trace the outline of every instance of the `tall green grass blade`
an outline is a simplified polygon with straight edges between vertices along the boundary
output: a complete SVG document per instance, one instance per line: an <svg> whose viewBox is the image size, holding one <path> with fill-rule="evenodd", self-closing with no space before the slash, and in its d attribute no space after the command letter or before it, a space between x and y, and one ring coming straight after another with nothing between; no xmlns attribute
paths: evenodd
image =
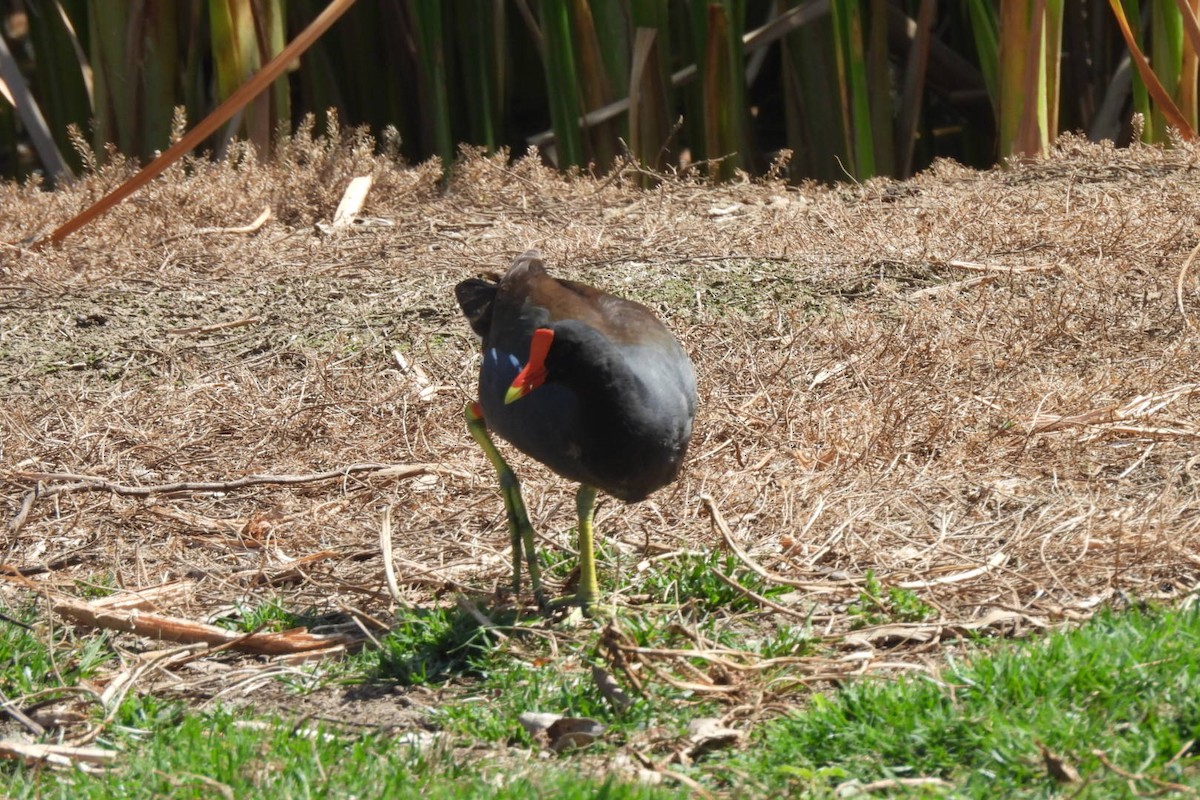
<svg viewBox="0 0 1200 800"><path fill-rule="evenodd" d="M1179 99L1180 111L1194 128L1200 120L1198 109L1198 93L1200 89L1197 83L1200 78L1200 20L1197 16L1200 4L1197 0L1176 0L1185 37L1183 44L1183 58L1181 68Z"/></svg>
<svg viewBox="0 0 1200 800"><path fill-rule="evenodd" d="M448 91L447 54L449 43L443 36L443 4L438 0L409 0L409 7L420 70L421 113L424 137L433 152L441 158L444 170L449 170L454 161L455 151Z"/></svg>
<svg viewBox="0 0 1200 800"><path fill-rule="evenodd" d="M285 46L285 7L281 0L210 0L209 5L213 60L216 68L217 99L224 101ZM270 152L274 130L281 123L290 123L290 92L286 77L273 82L269 92L259 95L246 108L237 127L262 154Z"/></svg>
<svg viewBox="0 0 1200 800"><path fill-rule="evenodd" d="M859 0L843 3L831 3L831 9L836 45L839 85L839 93L845 105L844 113L853 146L851 161L846 165L854 179L862 179L876 175L874 144L874 134L871 118L871 102L867 74L867 60L863 40L863 22L862 7Z"/></svg>
<svg viewBox="0 0 1200 800"><path fill-rule="evenodd" d="M231 95L243 81L247 68L247 63L256 53L253 38L252 29L240 24L239 16L244 12L249 13L248 0L211 0L208 4L212 55L214 64L215 81L218 97L224 99Z"/></svg>
<svg viewBox="0 0 1200 800"><path fill-rule="evenodd" d="M1048 147L1046 125L1047 121L1046 103L1047 99L1046 78L1047 51L1046 40L1046 0L1033 0L1030 16L1030 28L1028 34L1028 46L1025 53L1024 84L1022 95L1024 100L1014 153L1043 154Z"/></svg>
<svg viewBox="0 0 1200 800"><path fill-rule="evenodd" d="M584 165L583 141L579 119L583 111L583 99L580 93L578 75L572 35L569 0L541 0L539 4L539 18L546 49L545 60L545 75L552 126L555 132L556 161L560 168Z"/></svg>
<svg viewBox="0 0 1200 800"><path fill-rule="evenodd" d="M705 158L705 129L703 87L700 79L705 49L706 11L700 3L689 0L670 0L669 9L670 23L668 31L673 65L684 64L696 67L690 80L675 82L673 73L672 83L681 88L678 95L683 103L681 142L685 148L681 155L685 160L695 162Z"/></svg>
<svg viewBox="0 0 1200 800"><path fill-rule="evenodd" d="M1000 79L999 54L999 22L996 6L989 0L968 0L966 6L973 36L980 69L998 117L999 113Z"/></svg>
<svg viewBox="0 0 1200 800"><path fill-rule="evenodd" d="M1164 88L1142 52L1129 21L1119 0L1109 0L1110 7L1125 39L1131 59L1143 81L1148 92L1156 104L1157 108L1182 137L1188 140L1195 140L1197 131L1184 117L1170 96Z"/></svg>
<svg viewBox="0 0 1200 800"><path fill-rule="evenodd" d="M1044 111L1043 130L1047 146L1056 139L1059 126L1059 108L1062 78L1063 50L1063 29L1065 9L1065 0L1047 0L1045 14L1045 33L1044 38L1045 54L1043 63L1044 69Z"/></svg>
<svg viewBox="0 0 1200 800"><path fill-rule="evenodd" d="M258 0L259 16L264 22L258 29L260 33L260 62L265 63L282 51L287 44L286 25L286 3L282 0ZM281 77L273 82L270 91L270 119L271 129L267 135L273 135L275 130L283 126L285 130L290 130L291 116L291 93L287 77Z"/></svg>
<svg viewBox="0 0 1200 800"><path fill-rule="evenodd" d="M141 147L134 153L146 162L170 143L172 117L176 101L180 62L179 22L178 17L180 6L171 0L144 3L141 15L135 17L135 49L140 44L137 63L132 66L132 74L140 84L140 101L136 107L136 119L131 123L137 127Z"/></svg>
<svg viewBox="0 0 1200 800"><path fill-rule="evenodd" d="M658 31L655 47L658 51L662 63L660 67L662 78L669 86L671 81L671 0L629 0L629 21L636 34L637 28L647 28Z"/></svg>
<svg viewBox="0 0 1200 800"><path fill-rule="evenodd" d="M4 39L0 35L0 89L4 98L10 98L17 114L21 119L48 174L58 178L69 178L72 174L60 153L40 108L29 89L17 62Z"/></svg>
<svg viewBox="0 0 1200 800"><path fill-rule="evenodd" d="M633 157L644 167L654 170L661 169L667 138L670 134L669 107L669 96L663 72L659 48L659 31L654 28L639 27L635 32L629 94L629 146Z"/></svg>
<svg viewBox="0 0 1200 800"><path fill-rule="evenodd" d="M1150 27L1150 64L1167 94L1174 100L1178 101L1183 57L1183 31L1181 15L1173 0L1151 0ZM1154 116L1153 141L1166 141L1166 121L1162 114Z"/></svg>
<svg viewBox="0 0 1200 800"><path fill-rule="evenodd" d="M672 90L670 71L670 36L668 0L630 0L630 18L635 30L629 81L629 144L632 154L642 165L654 170L663 169L673 119Z"/></svg>
<svg viewBox="0 0 1200 800"><path fill-rule="evenodd" d="M614 94L594 17L588 0L572 0L570 14L572 25L580 92L585 112L607 106L614 98ZM582 130L582 135L589 158L602 169L607 169L612 163L621 134L620 121L613 119ZM613 40L605 43L606 48L622 47L628 42L624 36L618 37L609 32ZM623 61L627 52L622 50L619 55ZM608 4L610 12L617 4ZM604 13L603 18L607 19L609 15Z"/></svg>
<svg viewBox="0 0 1200 800"><path fill-rule="evenodd" d="M500 145L504 123L505 93L507 74L505 57L506 13L503 0L489 0L475 6L475 13L469 14L457 9L453 16L457 31L457 45L464 91L459 99L460 106L465 106L469 141L493 151Z"/></svg>
<svg viewBox="0 0 1200 800"><path fill-rule="evenodd" d="M1046 22L1046 0L1016 0L1001 4L1000 21L1000 92L999 115L999 151L1001 156L1020 154L1034 155L1045 151L1048 144L1048 114Z"/></svg>
<svg viewBox="0 0 1200 800"><path fill-rule="evenodd" d="M728 72L732 65L732 59L728 50L729 24L727 8L717 2L707 6L707 22L705 26L704 55L702 70L702 83L704 138L704 155L706 159L724 159L710 168L709 174L721 180L727 180L733 176L735 165L731 158L730 141L734 135L731 129L729 110L730 104L721 101L728 98Z"/></svg>
<svg viewBox="0 0 1200 800"><path fill-rule="evenodd" d="M181 57L180 94L176 104L183 104L187 120L202 119L210 107L211 78L206 67L210 50L209 13L202 3L191 3L179 11L181 23L185 31L181 36Z"/></svg>
<svg viewBox="0 0 1200 800"><path fill-rule="evenodd" d="M852 158L846 99L840 92L843 85L838 76L836 47L832 20L826 15L788 34L783 40L782 61L785 110L789 146L794 152L793 162L797 173L829 182L845 179L845 167Z"/></svg>
<svg viewBox="0 0 1200 800"><path fill-rule="evenodd" d="M123 152L146 161L168 144L178 76L180 44L177 16L178 5L170 0L150 0L136 5L116 0L96 0L88 5L90 52L93 70L95 111L94 147L101 155L106 143L114 143Z"/></svg>
<svg viewBox="0 0 1200 800"><path fill-rule="evenodd" d="M88 5L89 51L93 70L94 99L93 147L100 158L104 158L104 146L111 142L126 153L136 152L133 134L129 129L135 93L128 90L136 83L126 58L132 7L119 0L98 0Z"/></svg>
<svg viewBox="0 0 1200 800"><path fill-rule="evenodd" d="M1029 12L1029 28L1025 35L1027 45L1024 54L1021 94L1022 100L1016 138L1011 149L1012 154L1035 155L1045 153L1048 147L1047 80L1046 0L1032 0Z"/></svg>
<svg viewBox="0 0 1200 800"><path fill-rule="evenodd" d="M1143 141L1153 141L1154 113L1149 92L1141 70L1135 67L1131 80L1131 89L1134 111L1142 115L1145 123L1142 134ZM1121 0L1121 18L1125 19L1132 41L1137 42L1142 40L1141 22L1142 14L1140 0ZM1114 15L1118 11L1114 7Z"/></svg>
<svg viewBox="0 0 1200 800"><path fill-rule="evenodd" d="M608 0L591 0L586 3L589 8L596 39L609 85L614 89L628 86L632 60L632 40L635 34L633 11L627 4ZM588 109L594 110L595 106Z"/></svg>
<svg viewBox="0 0 1200 800"><path fill-rule="evenodd" d="M1012 154L1018 138L1018 129L1026 103L1024 93L1026 86L1025 75L1031 11L1028 0L1014 0L1000 5L999 20L999 99L997 111L999 155L1003 158Z"/></svg>
<svg viewBox="0 0 1200 800"><path fill-rule="evenodd" d="M719 180L729 180L735 175L738 168L749 163L748 143L743 132L742 116L745 112L744 101L744 85L741 29L745 10L740 2L709 2L703 26L704 57L701 65L702 109L704 128L704 158L712 160L708 175Z"/></svg>
<svg viewBox="0 0 1200 800"><path fill-rule="evenodd" d="M251 0L209 0L209 11L212 54L214 65L218 100L223 101L232 95L261 64L258 42L255 32L255 11ZM222 152L228 139L240 131L264 154L269 151L270 122L269 117L269 98L264 96L254 99L230 128L217 151Z"/></svg>
<svg viewBox="0 0 1200 800"><path fill-rule="evenodd" d="M874 160L873 174L894 174L896 149L892 111L892 85L888 43L887 14L888 0L870 0L869 32L867 38L867 82L868 103Z"/></svg>
<svg viewBox="0 0 1200 800"><path fill-rule="evenodd" d="M896 173L900 178L912 175L912 164L919 123L934 20L936 13L936 0L921 0L916 21L916 31L907 58L897 126L897 150Z"/></svg>
<svg viewBox="0 0 1200 800"><path fill-rule="evenodd" d="M82 0L27 0L26 5L30 36L37 67L30 76L30 86L46 116L46 121L57 148L71 169L78 170L82 164L68 137L68 126L74 124L81 130L87 129L92 117L91 70L74 25L85 25L87 18L86 6Z"/></svg>

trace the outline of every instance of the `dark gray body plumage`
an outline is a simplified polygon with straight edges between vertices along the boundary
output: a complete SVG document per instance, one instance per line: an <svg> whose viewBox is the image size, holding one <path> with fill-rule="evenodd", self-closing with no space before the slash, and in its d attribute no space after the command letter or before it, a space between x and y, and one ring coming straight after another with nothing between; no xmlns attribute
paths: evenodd
<svg viewBox="0 0 1200 800"><path fill-rule="evenodd" d="M458 301L473 328L483 338L483 362L480 369L479 396L488 428L563 477L597 488L627 502L636 502L675 479L686 453L696 407L695 375L690 361L673 335L649 308L579 283L555 279L547 274L537 251L522 253L499 282L471 278L455 287ZM513 403L504 404L505 393L528 358L532 334L536 328L550 328L556 333L546 361L547 378L544 384Z"/></svg>

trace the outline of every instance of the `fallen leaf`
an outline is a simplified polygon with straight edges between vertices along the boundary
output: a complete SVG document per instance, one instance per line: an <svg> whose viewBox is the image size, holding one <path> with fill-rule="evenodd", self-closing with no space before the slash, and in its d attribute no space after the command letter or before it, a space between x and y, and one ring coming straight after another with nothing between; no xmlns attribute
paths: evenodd
<svg viewBox="0 0 1200 800"><path fill-rule="evenodd" d="M1048 774L1055 780L1061 783L1074 783L1079 782L1081 778L1076 768L1063 757L1050 750L1043 744L1039 742L1042 757Z"/></svg>
<svg viewBox="0 0 1200 800"><path fill-rule="evenodd" d="M558 714L542 712L525 712L519 715L518 720L534 740L547 747L554 752L559 753L588 746L604 733L605 727L597 721L588 718L566 717Z"/></svg>
<svg viewBox="0 0 1200 800"><path fill-rule="evenodd" d="M556 753L560 753L570 750L582 748L591 744L602 735L606 727L594 720L586 718L563 717L551 725L546 731L550 744L550 749Z"/></svg>
<svg viewBox="0 0 1200 800"><path fill-rule="evenodd" d="M632 705L633 699L621 687L614 677L606 670L598 666L593 666L592 671L593 679L603 696L618 712L623 712Z"/></svg>
<svg viewBox="0 0 1200 800"><path fill-rule="evenodd" d="M905 643L924 643L932 641L939 637L943 627L935 625L911 625L898 624L894 625L883 625L849 634L845 639L847 644L859 646L889 646Z"/></svg>
<svg viewBox="0 0 1200 800"><path fill-rule="evenodd" d="M563 718L560 714L540 712L523 712L518 716L518 720L530 735L535 738L540 734L544 735L551 725Z"/></svg>
<svg viewBox="0 0 1200 800"><path fill-rule="evenodd" d="M688 759L695 760L707 753L733 746L740 742L744 735L743 731L726 727L719 718L697 718L688 723L688 738L692 745L684 752Z"/></svg>

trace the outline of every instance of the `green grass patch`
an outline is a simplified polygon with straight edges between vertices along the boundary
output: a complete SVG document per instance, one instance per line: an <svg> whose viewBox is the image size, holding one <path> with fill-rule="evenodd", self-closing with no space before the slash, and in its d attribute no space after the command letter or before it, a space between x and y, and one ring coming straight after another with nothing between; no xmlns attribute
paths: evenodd
<svg viewBox="0 0 1200 800"><path fill-rule="evenodd" d="M488 662L496 658L495 644L499 639L491 635L472 617L456 609L434 608L401 610L392 629L379 640L379 648L365 654L368 660L376 653L378 659L371 671L375 680L391 680L405 686L430 684L454 678L478 677L488 671Z"/></svg>
<svg viewBox="0 0 1200 800"><path fill-rule="evenodd" d="M244 710L199 710L148 695L129 694L96 743L121 752L109 771L95 775L0 763L8 797L107 798L246 796L263 797L485 797L642 798L683 797L684 789L639 786L587 771L582 765L607 765L627 743L640 747L652 730L683 737L690 718L722 715L728 707L651 679L629 708L617 712L605 699L591 676L603 623L574 630L541 630L493 611L505 639L456 608L402 610L392 631L361 653L316 668L307 689L350 683L427 686L437 694L423 715L437 742L420 747L393 731L338 727ZM1107 798L1154 794L1174 784L1200 789L1200 613L1194 610L1107 611L1074 630L949 658L938 674L858 680L826 693L798 699L803 709L759 725L742 751L716 751L683 771L713 791L732 790L745 797L834 797L849 784L895 779L938 779L946 783L905 790L906 796ZM0 623L0 687L16 701L48 689L75 687L117 666L108 634L83 635L37 621L37 607L4 613L35 628ZM622 607L612 624L641 646L690 648L695 633L768 656L808 653L815 646L806 625L784 626L690 600L683 606ZM608 730L583 756L567 755L549 761L530 757L537 748L517 720L527 710L596 719ZM907 602L868 582L859 604L895 620ZM1079 770L1081 782L1062 785L1049 775L1040 750L1043 745ZM708 556L682 562L672 580L704 582L702 566L729 566ZM93 724L105 717L102 708L92 705ZM787 677L785 665L767 678Z"/></svg>
<svg viewBox="0 0 1200 800"><path fill-rule="evenodd" d="M222 796L268 798L348 798L353 797L422 798L666 798L683 796L676 792L580 775L561 766L543 766L534 762L463 755L436 745L422 749L401 738L381 733L349 736L317 725L300 728L288 721L258 718L246 713L187 713L180 704L160 705L151 699L138 698L123 705L114 733L101 743L124 750L111 772L93 775L7 766L7 798L30 797L99 800L106 798L209 798Z"/></svg>
<svg viewBox="0 0 1200 800"><path fill-rule="evenodd" d="M129 694L94 745L119 751L110 769L93 774L0 761L6 798L203 798L227 796L273 798L349 797L442 798L613 798L633 800L684 797L686 793L668 788L642 786L602 775L581 774L570 761L550 765L503 746L480 750L484 742L528 744L516 717L521 711L550 709L578 715L603 714L602 702L583 669L557 670L523 661L466 623L456 610L408 614L379 648L347 659L341 678L354 671L359 680L385 680L398 663L415 679L417 662L427 665L420 676L427 683L437 674L447 684L473 683L432 713L431 723L441 728L435 743L419 747L405 737L384 731L349 734L338 727L257 714L252 709L197 711L180 702ZM31 627L0 621L0 684L6 696L17 701L41 691L73 687L117 666L107 634L78 637L65 628ZM19 622L37 624L36 607L0 610ZM104 718L103 710L93 705L93 724Z"/></svg>
<svg viewBox="0 0 1200 800"><path fill-rule="evenodd" d="M115 575L111 573L102 573L87 580L77 579L74 583L80 597L87 600L102 598L112 595L117 589L117 583Z"/></svg>
<svg viewBox="0 0 1200 800"><path fill-rule="evenodd" d="M718 646L752 652L763 658L808 655L813 651L814 642L809 624L793 624L783 617L764 618L759 602L749 593L769 599L779 599L788 592L786 587L768 583L758 575L744 569L733 553L711 552L706 554L687 554L659 564L642 574L632 586L635 591L646 594L664 613L654 613L650 608L635 608L621 618L623 628L641 647L692 648L697 644L687 636L682 625L663 624L665 620L674 619ZM733 585L719 577L719 572L738 584ZM700 660L695 666L704 666Z"/></svg>
<svg viewBox="0 0 1200 800"><path fill-rule="evenodd" d="M910 590L894 587L884 588L872 570L868 571L857 601L849 607L848 612L854 619L851 627L856 629L869 626L898 622L905 623L919 623L930 619L936 615L935 609Z"/></svg>
<svg viewBox="0 0 1200 800"><path fill-rule="evenodd" d="M533 744L518 719L524 712L546 712L598 720L608 728L612 742L619 742L622 736L661 722L663 713L673 715L673 697L663 688L651 683L648 697L637 697L631 707L618 712L605 700L592 675L592 665L604 665L596 653L601 623L563 637L560 649L569 648L570 652L552 656L544 638L516 624L516 618L493 611L493 620L502 625L508 638L502 638L456 608L402 611L394 629L379 640L380 648L364 651L358 658L368 681L409 685L439 686L454 692L455 699L430 710L431 720L444 730L486 742L525 745ZM646 623L637 638L662 644L669 641L684 644L666 622L635 618ZM627 620L617 621L624 630ZM608 746L603 742L596 749L603 750Z"/></svg>
<svg viewBox="0 0 1200 800"><path fill-rule="evenodd" d="M779 596L786 591L783 587L768 584L760 577L752 573L738 574L742 564L733 553L712 552L707 554L689 554L659 565L657 569L648 571L635 588L650 595L654 601L682 608L690 608L705 615L712 614L726 615L760 610L756 600L717 577L717 571L736 580L744 588L765 597Z"/></svg>
<svg viewBox="0 0 1200 800"><path fill-rule="evenodd" d="M279 598L271 598L255 604L237 603L229 613L213 620L215 624L243 633L268 632L277 632L291 629L304 624L301 620L303 616L288 609Z"/></svg>
<svg viewBox="0 0 1200 800"><path fill-rule="evenodd" d="M67 630L56 631L53 645L48 645L36 629L0 620L0 689L10 698L60 686L73 686L95 676L106 663L114 658L107 634L103 633L75 639ZM36 619L36 609L31 606L20 610L0 607L0 611L17 622L32 625Z"/></svg>
<svg viewBox="0 0 1200 800"><path fill-rule="evenodd" d="M805 709L765 726L758 734L757 744L736 760L736 775L755 775L759 790L772 796L833 796L835 785L850 779L866 782L895 778L938 777L953 783L952 796L988 798L1053 796L1061 792L1080 797L1123 797L1163 788L1148 778L1200 788L1200 631L1200 615L1196 611L1134 612L1105 612L1081 628L998 649L963 662L953 660L936 680L922 676L891 681L859 680L832 694L814 696ZM1085 783L1064 787L1048 776L1038 743L1063 756L1080 771ZM1103 764L1096 749L1122 770L1149 777L1132 783Z"/></svg>

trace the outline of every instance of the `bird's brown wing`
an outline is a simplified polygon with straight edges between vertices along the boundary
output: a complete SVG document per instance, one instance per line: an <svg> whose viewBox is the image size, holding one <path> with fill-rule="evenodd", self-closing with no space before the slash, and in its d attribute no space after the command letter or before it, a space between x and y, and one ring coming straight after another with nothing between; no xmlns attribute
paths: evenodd
<svg viewBox="0 0 1200 800"><path fill-rule="evenodd" d="M577 320L599 331L616 344L629 344L673 341L672 337L653 311L639 303L615 296L589 285L575 281L555 278L548 274L537 250L529 250L517 257L497 286L468 281L459 285L459 301L476 331L490 331L493 317L503 321L536 318L530 309L541 309L547 321ZM464 303L463 289L480 299ZM478 308L478 316L473 316L471 309Z"/></svg>
<svg viewBox="0 0 1200 800"><path fill-rule="evenodd" d="M530 274L525 286L527 302L549 310L551 321L571 319L580 321L599 331L614 342L625 344L657 338L667 332L654 312L640 303L615 296L589 285L567 279L557 279L542 272Z"/></svg>

